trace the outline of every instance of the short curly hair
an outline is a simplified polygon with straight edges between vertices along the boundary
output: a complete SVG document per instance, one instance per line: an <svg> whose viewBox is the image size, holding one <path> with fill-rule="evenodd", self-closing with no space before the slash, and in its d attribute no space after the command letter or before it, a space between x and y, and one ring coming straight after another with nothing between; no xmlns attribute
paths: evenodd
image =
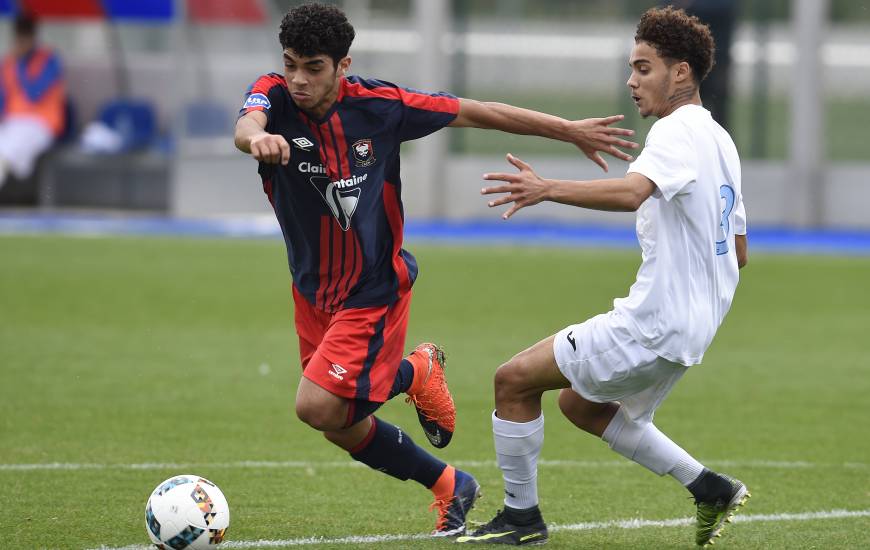
<svg viewBox="0 0 870 550"><path fill-rule="evenodd" d="M668 6L664 8L651 8L643 14L638 24L635 36L635 42L646 42L653 46L661 57L678 61L685 61L690 65L696 83L700 84L709 73L714 64L715 43L709 28L696 17L688 14L683 10Z"/></svg>
<svg viewBox="0 0 870 550"><path fill-rule="evenodd" d="M354 29L347 19L345 13L334 5L315 3L306 3L292 9L284 16L280 27L279 40L283 49L291 49L297 54L304 57L311 57L323 54L330 55L335 65L347 55L355 35Z"/></svg>

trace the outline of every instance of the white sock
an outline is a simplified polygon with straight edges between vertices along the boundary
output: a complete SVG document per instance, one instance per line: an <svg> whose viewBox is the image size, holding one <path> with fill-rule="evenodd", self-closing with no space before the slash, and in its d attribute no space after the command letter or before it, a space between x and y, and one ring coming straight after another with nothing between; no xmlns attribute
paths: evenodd
<svg viewBox="0 0 870 550"><path fill-rule="evenodd" d="M692 457L686 453L687 459L680 459L673 469L668 473L682 484L687 487L700 476L704 469L704 466Z"/></svg>
<svg viewBox="0 0 870 550"><path fill-rule="evenodd" d="M537 484L537 460L543 444L544 434L544 414L535 420L524 423L517 423L498 418L494 411L492 415L493 432L498 465L502 471L505 484L505 505L518 509L526 509L538 505Z"/></svg>
<svg viewBox="0 0 870 550"><path fill-rule="evenodd" d="M639 423L627 419L620 409L603 433L602 437L613 450L659 475L669 474L686 486L696 479L704 469L703 465L696 460L659 430L650 422Z"/></svg>

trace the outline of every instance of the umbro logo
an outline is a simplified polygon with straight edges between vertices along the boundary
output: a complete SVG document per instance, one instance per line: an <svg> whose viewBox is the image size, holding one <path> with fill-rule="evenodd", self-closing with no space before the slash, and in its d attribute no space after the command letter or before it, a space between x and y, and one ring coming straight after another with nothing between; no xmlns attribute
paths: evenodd
<svg viewBox="0 0 870 550"><path fill-rule="evenodd" d="M572 329L566 336L566 337L568 341L571 345L574 351L576 352L577 348L575 339L572 337L573 331Z"/></svg>
<svg viewBox="0 0 870 550"><path fill-rule="evenodd" d="M339 380L343 380L343 374L347 373L347 370L339 365L338 364L332 363L329 371L328 372L330 375Z"/></svg>
<svg viewBox="0 0 870 550"><path fill-rule="evenodd" d="M291 140L294 146L304 151L310 151L314 147L314 143L305 137L298 137Z"/></svg>

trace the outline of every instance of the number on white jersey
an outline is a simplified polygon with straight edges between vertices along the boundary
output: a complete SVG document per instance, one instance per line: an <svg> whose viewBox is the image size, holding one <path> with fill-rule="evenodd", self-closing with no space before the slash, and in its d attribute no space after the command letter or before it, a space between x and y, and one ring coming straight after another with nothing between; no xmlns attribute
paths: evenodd
<svg viewBox="0 0 870 550"><path fill-rule="evenodd" d="M722 185L720 188L720 197L724 200L724 204L720 224L718 235L719 238L716 243L716 251L717 255L722 255L727 254L729 250L728 243L728 238L731 227L729 219L730 215L734 208L736 195L734 189L728 185Z"/></svg>

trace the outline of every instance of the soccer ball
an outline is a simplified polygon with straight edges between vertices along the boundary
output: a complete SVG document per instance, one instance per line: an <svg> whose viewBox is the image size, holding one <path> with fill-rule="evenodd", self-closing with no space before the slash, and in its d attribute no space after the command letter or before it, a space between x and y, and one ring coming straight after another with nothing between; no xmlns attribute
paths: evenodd
<svg viewBox="0 0 870 550"><path fill-rule="evenodd" d="M230 520L230 514L227 501L220 489L213 482L195 475L179 475L168 479L157 486L146 503L145 516L146 529L151 540L160 550L213 550L223 539Z"/></svg>

